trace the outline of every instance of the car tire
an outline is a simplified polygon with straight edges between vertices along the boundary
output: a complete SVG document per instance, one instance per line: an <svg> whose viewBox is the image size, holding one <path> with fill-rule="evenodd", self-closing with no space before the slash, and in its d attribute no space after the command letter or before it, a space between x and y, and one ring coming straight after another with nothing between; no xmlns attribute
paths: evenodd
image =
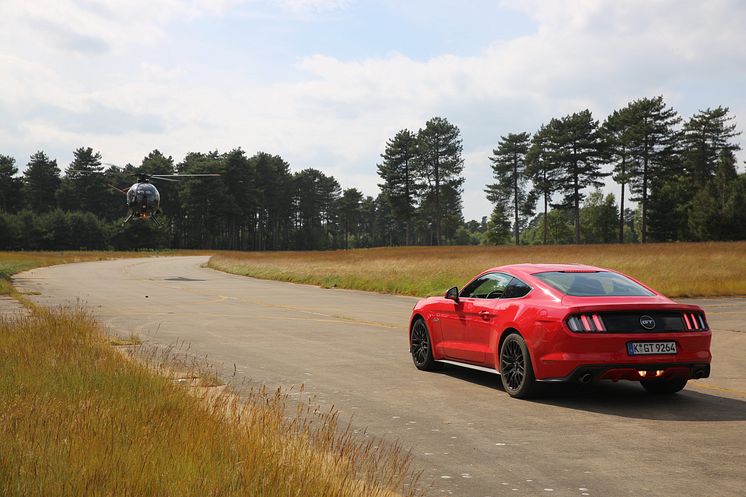
<svg viewBox="0 0 746 497"><path fill-rule="evenodd" d="M503 342L500 351L500 375L503 386L505 390L511 397L523 399L528 398L534 394L536 389L536 382L527 346L524 339L518 333L514 333L507 336Z"/></svg>
<svg viewBox="0 0 746 497"><path fill-rule="evenodd" d="M432 352L432 343L428 328L425 322L422 318L418 318L413 323L410 333L410 351L414 363L418 370L431 371L437 369L438 364L434 359Z"/></svg>
<svg viewBox="0 0 746 497"><path fill-rule="evenodd" d="M679 392L686 386L688 379L686 378L673 378L671 379L645 380L640 382L643 388L648 392L654 394L673 394Z"/></svg>

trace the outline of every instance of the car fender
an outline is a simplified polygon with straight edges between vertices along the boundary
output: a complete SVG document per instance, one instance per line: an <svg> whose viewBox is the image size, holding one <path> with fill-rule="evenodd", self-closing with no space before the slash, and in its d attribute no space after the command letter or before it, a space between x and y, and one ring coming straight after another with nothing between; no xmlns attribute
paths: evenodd
<svg viewBox="0 0 746 497"><path fill-rule="evenodd" d="M515 333L521 336L526 344L534 371L537 369L535 349L550 339L553 332L550 326L546 326L547 323L556 323L556 317L550 315L545 308L532 305L525 305L516 301L516 308L511 313L509 308L506 314L512 318L502 322L499 329L497 330L494 351L496 369L499 369L499 361L500 349L506 337L511 333Z"/></svg>
<svg viewBox="0 0 746 497"><path fill-rule="evenodd" d="M428 299L423 299L416 304L412 312L407 333L407 340L408 346L411 342L411 332L415 319L420 318L424 320L429 332L430 336L433 356L438 360L441 356L440 349L441 335L437 310L432 308L434 304Z"/></svg>

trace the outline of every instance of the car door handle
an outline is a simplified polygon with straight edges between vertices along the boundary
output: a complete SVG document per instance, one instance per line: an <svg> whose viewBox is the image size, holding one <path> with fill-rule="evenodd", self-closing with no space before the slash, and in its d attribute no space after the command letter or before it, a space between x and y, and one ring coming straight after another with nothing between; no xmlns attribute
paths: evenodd
<svg viewBox="0 0 746 497"><path fill-rule="evenodd" d="M490 312L486 311L480 311L479 314L481 318L485 320L489 320L491 317L492 316Z"/></svg>

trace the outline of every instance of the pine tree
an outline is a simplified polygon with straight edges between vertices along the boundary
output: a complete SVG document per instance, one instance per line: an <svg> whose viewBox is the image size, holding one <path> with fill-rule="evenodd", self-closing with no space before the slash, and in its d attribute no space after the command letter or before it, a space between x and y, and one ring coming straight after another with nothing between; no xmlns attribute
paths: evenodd
<svg viewBox="0 0 746 497"><path fill-rule="evenodd" d="M102 172L104 168L101 161L101 154L88 147L81 147L74 151L74 159L66 170L61 187L58 192L58 201L61 208L67 211L82 211L97 212L109 198L109 188Z"/></svg>
<svg viewBox="0 0 746 497"><path fill-rule="evenodd" d="M331 248L335 249L339 247L338 238L338 225L339 221L338 204L342 192L339 182L332 176L327 176L323 175L318 185L321 201L321 215L323 222L325 237L325 242L323 248Z"/></svg>
<svg viewBox="0 0 746 497"><path fill-rule="evenodd" d="M688 221L691 234L697 240L733 240L741 238L746 232L744 228L746 221L746 212L743 207L746 203L746 184L740 180L736 169L736 160L732 150L726 149L721 151L715 174L694 197L692 210Z"/></svg>
<svg viewBox="0 0 746 497"><path fill-rule="evenodd" d="M555 156L556 147L552 140L558 135L557 129L560 125L559 120L553 118L549 125L543 125L534 135L526 155L526 163L525 174L533 182L532 197L543 199L542 234L543 244L547 244L548 238L548 214L549 206L552 196L559 188L559 177L560 173Z"/></svg>
<svg viewBox="0 0 746 497"><path fill-rule="evenodd" d="M584 227L583 239L585 243L611 243L614 239L615 226L619 217L614 195L610 194L605 196L601 190L597 189L589 194L585 201L581 210L581 221Z"/></svg>
<svg viewBox="0 0 746 497"><path fill-rule="evenodd" d="M511 205L513 213L513 232L516 246L520 244L520 231L527 217L532 214L532 206L527 189L527 179L525 173L525 160L529 147L530 133L511 133L501 138L491 157L493 175L496 183L487 186L486 192L488 200L495 204L506 202Z"/></svg>
<svg viewBox="0 0 746 497"><path fill-rule="evenodd" d="M181 235L182 241L180 246L190 248L218 248L224 246L225 238L225 221L223 208L229 201L223 178L198 178L182 178L178 184L181 216L175 220L176 229ZM182 162L177 165L177 172L186 174L215 173L220 174L224 172L224 156L217 151L212 151L207 153L188 153Z"/></svg>
<svg viewBox="0 0 746 497"><path fill-rule="evenodd" d="M494 245L503 244L510 241L511 233L511 224L509 212L510 208L503 198L494 202L495 205L487 223L487 230L485 236L487 242Z"/></svg>
<svg viewBox="0 0 746 497"><path fill-rule="evenodd" d="M378 185L383 193L388 197L394 219L405 226L405 236L404 241L405 245L409 245L411 236L413 216L415 211L415 200L416 196L415 181L415 164L417 157L417 137L410 131L405 129L398 132L394 138L387 141L385 150L382 156L383 162L378 165L378 173L384 183Z"/></svg>
<svg viewBox="0 0 746 497"><path fill-rule="evenodd" d="M5 212L17 212L21 206L22 202L21 190L22 186L21 179L14 176L19 172L15 164L15 158L4 155L0 155L0 211Z"/></svg>
<svg viewBox="0 0 746 497"><path fill-rule="evenodd" d="M550 128L555 132L552 141L555 147L554 156L559 168L559 191L565 195L561 206L571 209L575 225L574 240L576 244L580 243L580 206L585 197L584 190L589 187L600 187L603 183L599 180L608 174L601 172L600 162L602 158L602 152L598 132L598 121L593 120L590 110L584 111L563 117L557 126Z"/></svg>
<svg viewBox="0 0 746 497"><path fill-rule="evenodd" d="M335 227L330 224L336 221L336 207L335 202L339 195L339 185L333 177L328 177L319 170L308 168L294 174L293 196L295 244L294 248L302 250L309 250L328 249L336 231Z"/></svg>
<svg viewBox="0 0 746 497"><path fill-rule="evenodd" d="M56 160L51 160L43 151L39 151L31 156L26 169L23 174L24 192L24 197L27 205L32 211L37 213L46 212L55 208L57 204L55 196L57 191L61 184L60 173Z"/></svg>
<svg viewBox="0 0 746 497"><path fill-rule="evenodd" d="M733 152L739 150L741 146L731 141L741 134L736 128L734 117L728 115L729 111L727 107L718 106L714 109L708 109L699 112L690 118L683 126L683 139L685 151L685 167L688 175L694 179L696 184L703 185L714 176L720 162L721 154L725 151Z"/></svg>
<svg viewBox="0 0 746 497"><path fill-rule="evenodd" d="M279 250L288 248L291 221L293 180L289 164L279 156L261 152L249 159L256 173L255 184L258 196L256 200L259 210L258 218L259 230L259 239L255 246L259 250Z"/></svg>
<svg viewBox="0 0 746 497"><path fill-rule="evenodd" d="M226 202L220 209L222 213L222 219L226 224L228 244L228 248L243 250L256 247L256 238L259 227L257 221L257 212L259 208L257 201L258 193L256 186L256 176L255 163L249 160L245 153L240 147L225 154L223 158L223 170L221 178L225 186Z"/></svg>
<svg viewBox="0 0 746 497"><path fill-rule="evenodd" d="M629 178L630 190L636 196L631 199L641 203L641 240L643 244L647 241L648 229L648 197L655 182L662 182L665 177L675 174L675 162L671 159L675 157L678 134L674 128L681 120L675 110L667 107L661 95L653 98L645 98L634 101L628 106L633 116L633 126L631 130L630 150L636 162L635 170L630 170Z"/></svg>
<svg viewBox="0 0 746 497"><path fill-rule="evenodd" d="M360 225L360 238L358 243L358 247L369 247L386 245L390 246L393 244L391 240L393 233L390 226L393 226L393 217L387 195L379 194L375 199L370 196L366 196L362 201L360 205L361 218Z"/></svg>
<svg viewBox="0 0 746 497"><path fill-rule="evenodd" d="M419 130L417 139L419 155L417 163L417 171L423 193L420 211L432 232L431 244L439 245L444 242L443 224L446 219L461 219L461 199L463 176L462 142L459 129L444 118L435 117L426 122L425 128ZM450 221L449 226L454 224Z"/></svg>
<svg viewBox="0 0 746 497"><path fill-rule="evenodd" d="M625 221L624 217L625 207L625 188L632 174L639 169L631 154L631 150L635 120L633 108L629 105L620 110L616 110L606 119L601 128L600 133L604 146L604 150L613 167L613 179L621 186L618 231L618 243L624 243L624 231Z"/></svg>
<svg viewBox="0 0 746 497"><path fill-rule="evenodd" d="M362 214L361 205L363 198L363 194L355 188L349 188L344 191L338 203L339 219L343 234L343 249L349 249L349 235L352 234L357 238Z"/></svg>

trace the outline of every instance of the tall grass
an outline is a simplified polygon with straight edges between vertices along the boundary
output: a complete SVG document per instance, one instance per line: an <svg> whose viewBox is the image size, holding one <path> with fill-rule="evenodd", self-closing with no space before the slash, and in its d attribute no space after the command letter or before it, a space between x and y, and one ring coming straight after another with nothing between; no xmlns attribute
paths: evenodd
<svg viewBox="0 0 746 497"><path fill-rule="evenodd" d="M416 247L384 248L321 252L253 252L249 253L227 252L213 256L208 266L227 272L260 278L396 294L420 296L441 294L451 286L461 286L478 273L488 268L513 263L584 263L621 271L639 279L671 297L746 295L746 242L719 242L715 243L693 243L606 245L466 247Z"/></svg>
<svg viewBox="0 0 746 497"><path fill-rule="evenodd" d="M59 495L100 496L378 496L399 495L410 477L409 460L397 447L361 438L340 426L334 411L320 413L309 404L300 402L288 418L288 397L280 392L251 391L243 400L224 390L200 389L191 395L168 376L154 374L147 366L127 358L112 348L98 325L86 312L71 310L39 311L32 317L0 318L0 491L0 495L26 497Z"/></svg>

